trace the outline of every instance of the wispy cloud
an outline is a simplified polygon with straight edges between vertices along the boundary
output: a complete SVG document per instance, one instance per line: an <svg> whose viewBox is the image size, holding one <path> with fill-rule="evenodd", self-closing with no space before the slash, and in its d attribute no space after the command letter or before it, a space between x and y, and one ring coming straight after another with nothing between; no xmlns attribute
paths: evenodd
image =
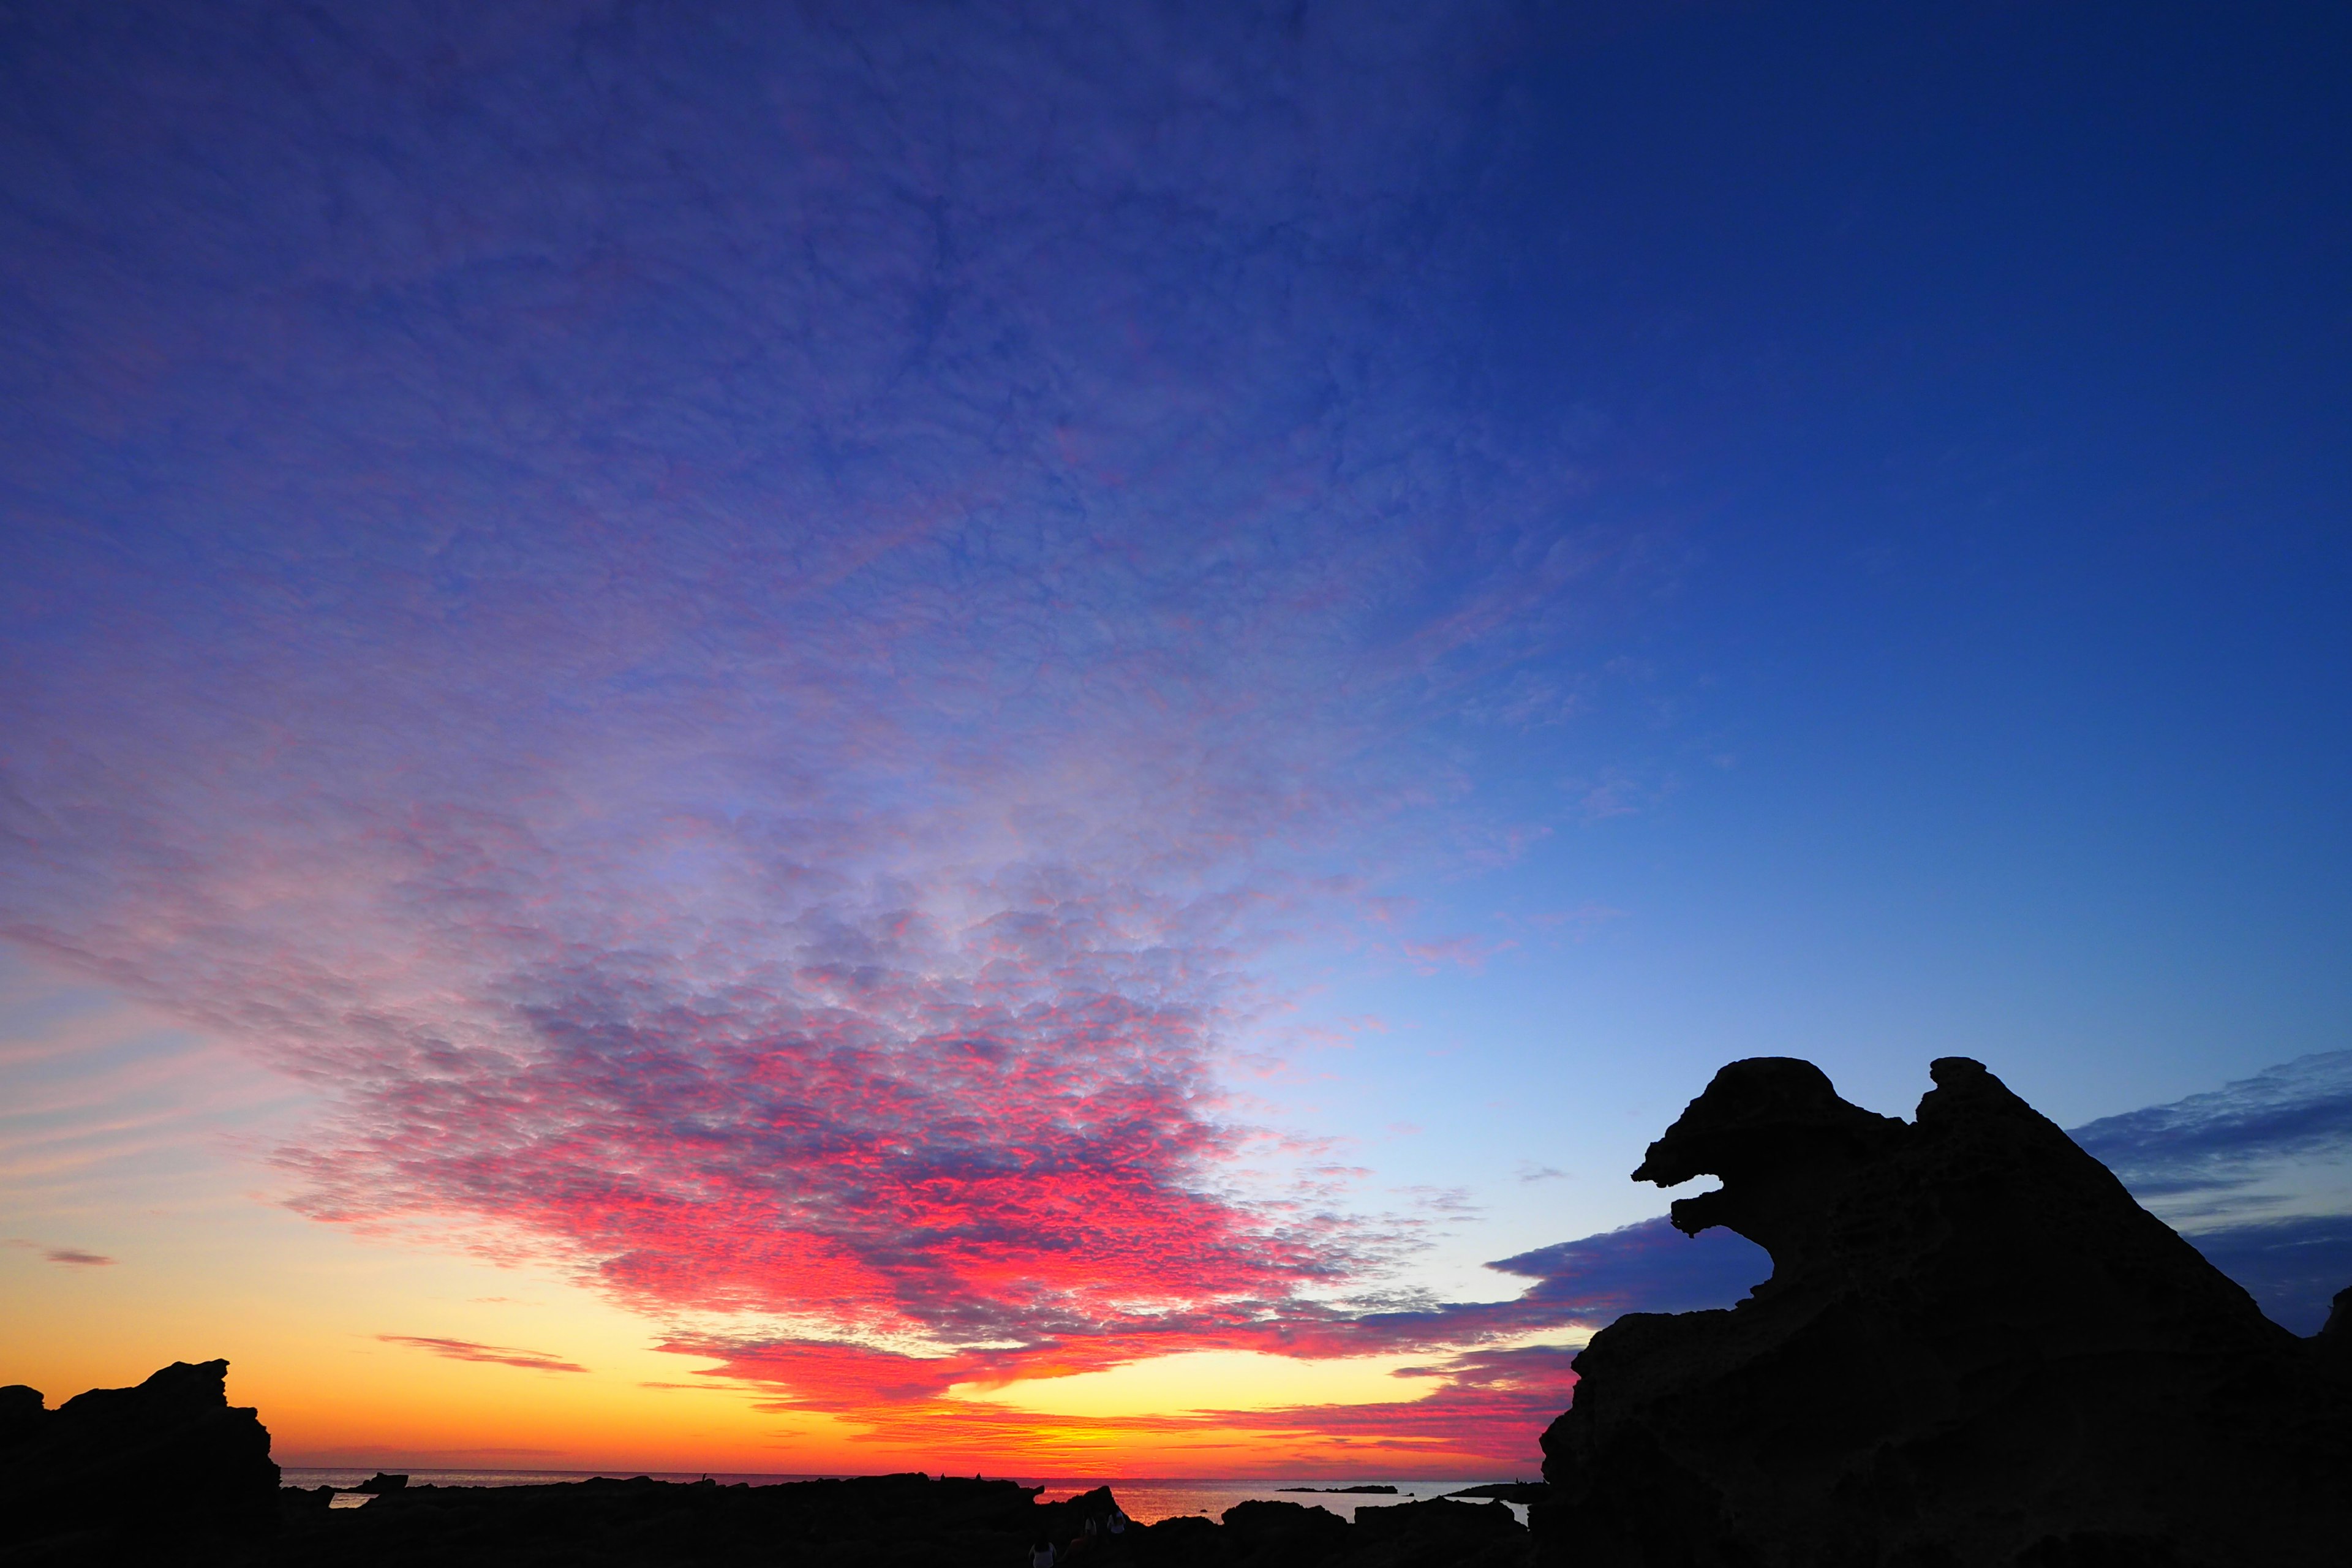
<svg viewBox="0 0 2352 1568"><path fill-rule="evenodd" d="M421 1350L450 1359L504 1365L531 1370L584 1373L590 1369L541 1352L482 1344L467 1341L437 1337L379 1334L378 1341Z"/></svg>
<svg viewBox="0 0 2352 1568"><path fill-rule="evenodd" d="M2352 1160L2352 1050L2307 1056L2212 1091L2089 1123L2073 1131L2077 1142L2114 1170L2137 1194L2190 1219L2219 1205L2225 1210L2264 1201L2258 1190L2284 1165ZM2352 1185L2338 1199L2352 1207Z"/></svg>
<svg viewBox="0 0 2352 1568"><path fill-rule="evenodd" d="M2072 1131L2076 1141L2111 1168L2142 1203L2177 1226L2218 1267L2245 1286L2273 1319L2304 1334L2317 1331L2336 1292L2352 1285L2352 1050L2306 1056L2202 1094L2091 1122Z"/></svg>
<svg viewBox="0 0 2352 1568"><path fill-rule="evenodd" d="M514 14L450 35L420 8L252 35L234 16L65 13L33 23L45 71L0 222L12 272L10 494L19 512L69 522L11 532L0 721L12 743L0 799L0 934L241 1045L327 1104L280 1156L302 1213L554 1260L662 1325L732 1324L699 1338L790 1393L875 1415L895 1392L1201 1347L1377 1342L1328 1301L1373 1286L1417 1233L1355 1212L1325 1174L1241 1161L1273 1147L1223 1087L1234 1044L1278 1000L1273 955L1379 897L1379 868L1513 852L1546 829L1489 814L1431 723L1568 712L1525 668L1564 646L1568 607L1640 567L1624 537L1578 521L1579 475L1496 431L1443 353L1480 252L1445 216L1496 50L1477 12L1397 6L1335 20L1133 10L1050 27L1008 11L761 11L719 35L592 6ZM1499 948L1431 941L1417 962L1476 966Z"/></svg>
<svg viewBox="0 0 2352 1568"><path fill-rule="evenodd" d="M67 1247L54 1247L18 1238L11 1238L9 1245L40 1252L47 1261L68 1266L110 1266L117 1262L114 1258L83 1249Z"/></svg>
<svg viewBox="0 0 2352 1568"><path fill-rule="evenodd" d="M67 1247L45 1249L44 1256L48 1261L60 1264L80 1266L106 1266L114 1264L116 1260L112 1258Z"/></svg>

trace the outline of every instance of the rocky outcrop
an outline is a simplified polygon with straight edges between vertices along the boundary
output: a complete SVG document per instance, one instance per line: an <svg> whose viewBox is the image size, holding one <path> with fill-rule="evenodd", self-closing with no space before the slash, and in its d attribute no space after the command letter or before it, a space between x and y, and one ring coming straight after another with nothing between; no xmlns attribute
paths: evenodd
<svg viewBox="0 0 2352 1568"><path fill-rule="evenodd" d="M2342 1373L2341 1322L2304 1342L2267 1321L2246 1293L2132 1199L2116 1178L1974 1060L1942 1058L1912 1123L1851 1106L1809 1062L1765 1058L1727 1066L1649 1152L1635 1178L1669 1185L1713 1173L1722 1187L1673 1205L1673 1223L1690 1235L1720 1224L1769 1250L1773 1276L1730 1310L1621 1317L1578 1357L1575 1403L1543 1437L1553 1500L1535 1510L1539 1560L1586 1568L1975 1565L2341 1563L2352 1526L2352 1394Z"/></svg>
<svg viewBox="0 0 2352 1568"><path fill-rule="evenodd" d="M2314 1341L2315 1350L2327 1364L2343 1375L2352 1376L2352 1287L2334 1296L2330 1316Z"/></svg>
<svg viewBox="0 0 2352 1568"><path fill-rule="evenodd" d="M168 1534L182 1561L196 1560L205 1543L252 1539L274 1529L278 1515L278 1470L269 1458L269 1436L253 1409L230 1407L225 1393L226 1360L200 1363L175 1363L132 1388L89 1390L49 1412L38 1392L18 1385L0 1390L0 1542L10 1560L95 1561L109 1542Z"/></svg>
<svg viewBox="0 0 2352 1568"><path fill-rule="evenodd" d="M1107 1487L1046 1504L1013 1481L908 1475L753 1486L604 1480L543 1486L449 1488L413 1484L353 1509L289 1508L286 1530L256 1562L278 1568L390 1568L425 1563L446 1568L560 1562L569 1568L633 1568L639 1564L871 1564L887 1568L1024 1563L1036 1542L1050 1542L1067 1568L1528 1568L1531 1539L1506 1505L1436 1500L1359 1509L1353 1524L1325 1508L1257 1500L1226 1509L1220 1521L1188 1516L1108 1530L1117 1500Z"/></svg>

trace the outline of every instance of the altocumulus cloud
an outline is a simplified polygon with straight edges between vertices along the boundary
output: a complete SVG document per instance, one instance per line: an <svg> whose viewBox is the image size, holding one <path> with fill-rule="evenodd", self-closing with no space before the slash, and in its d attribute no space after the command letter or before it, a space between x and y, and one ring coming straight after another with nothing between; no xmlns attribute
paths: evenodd
<svg viewBox="0 0 2352 1568"><path fill-rule="evenodd" d="M9 256L6 472L19 515L0 593L6 625L0 931L247 1045L336 1107L282 1158L305 1213L556 1258L784 1399L863 1410L939 1385L1211 1345L1349 1346L1482 1328L1361 1325L1322 1301L1376 1275L1407 1241L1311 1184L1246 1177L1286 1145L1234 1116L1218 1084L1223 1052L1270 1003L1268 953L1366 896L1365 870L1511 839L1469 805L1456 750L1412 740L1488 707L1511 671L1559 652L1574 615L1647 571L1638 537L1574 525L1575 465L1484 425L1454 343L1482 250L1439 193L1464 187L1499 35L1475 9L1374 8L1296 26L1289 11L707 10L688 25L605 5L468 11L393 5L352 16L128 5L30 18L0 233Z"/></svg>
<svg viewBox="0 0 2352 1568"><path fill-rule="evenodd" d="M1376 877L1416 858L1476 861L1530 828L1483 816L1460 737L1555 688L1583 617L1656 570L1640 535L1573 521L1589 483L1571 449L1492 426L1463 343L1492 248L1448 193L1475 188L1509 30L1478 7L1289 9L708 8L682 22L607 5L466 10L390 4L349 16L120 5L24 18L0 217L5 479L14 527L0 580L0 932L242 1042L336 1108L282 1157L306 1213L560 1260L777 1405L839 1411L930 1448L1005 1453L1030 1422L948 1392L1199 1348L1417 1355L1394 1405L1169 1417L1514 1463L1569 1394L1568 1352L1526 1341L1636 1310L1728 1304L1767 1270L1747 1243L1646 1224L1497 1264L1531 1285L1509 1301L1367 1309L1408 1236L1363 1220L1220 1089L1224 1052L1276 1002L1280 944L1370 907ZM2315 1058L2210 1096L2081 1130L2097 1154L2292 1318L2340 1268L2343 1214L2276 1173L2344 1144L2343 1058ZM390 1335L428 1352L572 1371L539 1352Z"/></svg>
<svg viewBox="0 0 2352 1568"><path fill-rule="evenodd" d="M2274 1320L2302 1334L2314 1332L2325 1322L2334 1293L2352 1284L2352 1050L2306 1056L2214 1091L2088 1123L2072 1135L2112 1169L2149 1207L2178 1227L2216 1265L2243 1284Z"/></svg>

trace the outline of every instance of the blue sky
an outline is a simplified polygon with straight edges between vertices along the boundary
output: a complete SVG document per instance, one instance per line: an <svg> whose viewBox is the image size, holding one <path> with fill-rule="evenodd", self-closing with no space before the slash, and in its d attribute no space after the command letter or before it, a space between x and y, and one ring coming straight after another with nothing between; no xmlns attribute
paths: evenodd
<svg viewBox="0 0 2352 1568"><path fill-rule="evenodd" d="M43 1094L21 1148L82 1148L129 1093L256 1204L325 1235L432 1234L446 1256L529 1260L747 1388L914 1431L956 1378L1095 1376L1164 1353L1354 1353L1406 1319L1517 1289L1491 1268L1654 1216L1664 1200L1622 1174L1724 1060L1801 1054L1865 1105L1907 1112L1936 1055L1977 1056L2044 1111L2156 1173L2167 1108L2251 1080L2317 1119L2284 1144L2250 1122L2270 1203L2254 1215L2147 1175L2185 1227L2336 1223L2347 978L2347 28L2311 7L1748 5L1544 7L702 7L32 8L4 59L0 856L16 1077ZM1496 1330L1432 1346L1460 1356L1426 1428L1447 1443L1559 1398L1558 1357ZM12 1193L28 1280L127 1208L119 1185L45 1152ZM403 1321L382 1343L473 1343L450 1325Z"/></svg>

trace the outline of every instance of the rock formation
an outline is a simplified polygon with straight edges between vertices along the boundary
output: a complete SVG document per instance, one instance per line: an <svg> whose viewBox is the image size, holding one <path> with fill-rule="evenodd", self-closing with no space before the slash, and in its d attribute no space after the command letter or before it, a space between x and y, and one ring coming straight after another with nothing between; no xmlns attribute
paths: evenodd
<svg viewBox="0 0 2352 1568"><path fill-rule="evenodd" d="M40 1393L18 1384L0 1389L0 1552L9 1561L100 1561L110 1543L128 1538L169 1535L179 1561L199 1560L206 1544L268 1533L278 1520L278 1470L269 1457L269 1436L253 1409L229 1407L225 1393L226 1360L200 1363L174 1363L132 1388L89 1390L49 1412Z"/></svg>
<svg viewBox="0 0 2352 1568"><path fill-rule="evenodd" d="M1506 1506L1440 1500L1360 1509L1353 1524L1325 1508L1286 1501L1248 1500L1225 1510L1221 1521L1186 1516L1101 1531L1117 1501L1107 1487L1046 1504L1016 1482L910 1474L759 1486L665 1483L646 1479L498 1488L409 1487L380 1495L362 1508L326 1510L289 1488L287 1525L255 1568L395 1568L425 1562L438 1568L509 1568L517 1563L562 1563L567 1568L635 1568L635 1564L740 1564L772 1568L851 1563L879 1568L1024 1563L1034 1541L1049 1540L1071 1568L1528 1568L1531 1540Z"/></svg>
<svg viewBox="0 0 2352 1568"><path fill-rule="evenodd" d="M2063 1565L2339 1564L2352 1558L2352 1315L2344 1303L2321 1336L2303 1342L2266 1320L2247 1294L2136 1203L2110 1173L1973 1060L1943 1058L1912 1123L1851 1106L1809 1062L1764 1058L1728 1065L1650 1150L1634 1177L1669 1186L1713 1173L1722 1187L1672 1205L1673 1222L1688 1235L1721 1224L1770 1251L1773 1277L1730 1310L1621 1317L1578 1357L1575 1402L1543 1437L1552 1501L1535 1510L1538 1560L1580 1568Z"/></svg>

